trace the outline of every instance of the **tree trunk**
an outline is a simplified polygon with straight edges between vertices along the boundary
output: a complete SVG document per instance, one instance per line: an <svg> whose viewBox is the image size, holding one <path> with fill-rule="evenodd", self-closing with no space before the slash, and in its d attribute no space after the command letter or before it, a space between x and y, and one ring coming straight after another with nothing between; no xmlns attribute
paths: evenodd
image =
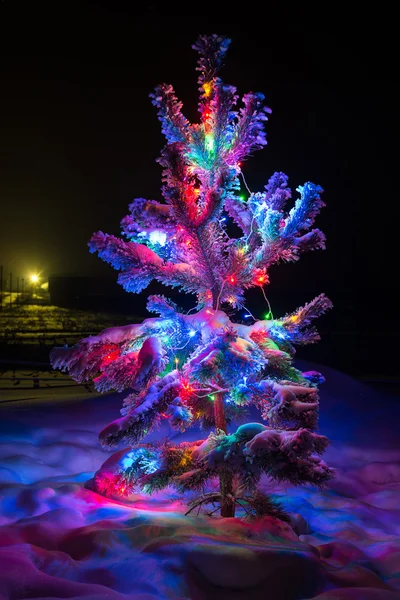
<svg viewBox="0 0 400 600"><path fill-rule="evenodd" d="M220 482L221 504L221 517L235 517L235 503L233 495L233 475L229 470L225 470L219 477ZM226 420L224 410L223 393L216 393L214 403L214 411L216 430L221 430L227 433Z"/></svg>

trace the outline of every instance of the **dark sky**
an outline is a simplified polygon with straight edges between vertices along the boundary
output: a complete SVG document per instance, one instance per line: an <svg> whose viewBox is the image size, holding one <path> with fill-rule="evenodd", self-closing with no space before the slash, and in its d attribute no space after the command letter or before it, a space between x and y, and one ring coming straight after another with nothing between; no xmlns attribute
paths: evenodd
<svg viewBox="0 0 400 600"><path fill-rule="evenodd" d="M318 9L263 4L266 16L244 3L240 12L229 11L221 18L212 14L214 3L194 6L190 14L176 9L174 14L152 2L144 9L134 2L54 2L50 5L5 0L0 4L2 56L0 194L2 206L0 225L0 262L17 277L37 269L45 275L63 273L113 275L113 270L87 251L87 240L95 229L118 234L120 221L133 197L160 198L160 168L155 162L163 143L156 115L148 96L155 84L165 81L173 84L189 118L196 118L197 91L193 43L200 33L224 33L233 40L222 75L226 82L236 85L239 92L262 91L273 111L268 127L268 147L246 162L245 174L251 189L261 189L275 169L288 173L293 188L308 180L322 185L327 206L317 223L328 234L328 251L304 256L298 265L283 266L272 272L271 290L302 289L307 300L322 289L334 296L347 294L375 321L392 308L397 276L386 274L394 264L396 219L399 89L394 15L378 8L350 13L347 5L321 3Z"/></svg>

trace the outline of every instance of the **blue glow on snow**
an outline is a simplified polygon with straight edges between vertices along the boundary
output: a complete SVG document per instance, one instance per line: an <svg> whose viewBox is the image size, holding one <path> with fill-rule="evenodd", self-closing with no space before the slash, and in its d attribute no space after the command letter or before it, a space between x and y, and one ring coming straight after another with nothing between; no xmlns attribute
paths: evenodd
<svg viewBox="0 0 400 600"><path fill-rule="evenodd" d="M159 469L160 465L159 458L156 456L152 456L147 450L143 448L139 448L128 453L121 461L121 465L123 469L129 469L133 464L135 462L140 465L141 470L145 474L149 474L153 473Z"/></svg>

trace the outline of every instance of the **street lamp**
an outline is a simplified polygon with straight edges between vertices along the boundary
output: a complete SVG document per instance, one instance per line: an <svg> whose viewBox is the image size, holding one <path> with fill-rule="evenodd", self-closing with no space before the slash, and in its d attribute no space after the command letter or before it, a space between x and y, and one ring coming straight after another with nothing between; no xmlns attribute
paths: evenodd
<svg viewBox="0 0 400 600"><path fill-rule="evenodd" d="M37 289L39 282L39 275L37 274L32 274L30 277L30 281L32 285L32 291L33 295L37 294Z"/></svg>

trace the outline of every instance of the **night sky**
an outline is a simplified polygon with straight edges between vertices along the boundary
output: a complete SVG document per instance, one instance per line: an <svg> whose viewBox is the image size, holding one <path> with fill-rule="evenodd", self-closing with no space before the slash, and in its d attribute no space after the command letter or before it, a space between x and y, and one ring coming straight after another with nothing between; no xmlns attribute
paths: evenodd
<svg viewBox="0 0 400 600"><path fill-rule="evenodd" d="M399 92L394 15L382 12L350 14L345 7L321 2L318 9L267 6L264 16L243 3L241 11L221 18L212 15L214 3L196 4L188 15L184 10L171 14L154 3L139 9L134 2L22 3L4 0L0 3L2 52L0 109L1 136L0 195L2 209L0 223L0 260L6 272L22 277L36 270L43 274L104 275L117 277L110 267L88 252L87 240L97 229L118 235L120 222L132 197L160 198L160 168L155 161L164 142L155 110L147 96L157 83L172 82L188 119L197 119L196 53L190 47L201 33L223 33L233 39L221 77L238 88L241 95L251 90L263 92L273 112L267 128L268 146L248 160L243 170L251 190L261 190L274 170L286 171L294 188L308 180L323 186L326 206L317 223L327 235L327 251L304 255L298 264L280 266L271 270L270 296L286 310L324 290L335 302L335 314L329 322L331 329L352 328L363 334L361 346L394 345L394 332L398 330L395 255L397 251L396 237L398 116Z"/></svg>

